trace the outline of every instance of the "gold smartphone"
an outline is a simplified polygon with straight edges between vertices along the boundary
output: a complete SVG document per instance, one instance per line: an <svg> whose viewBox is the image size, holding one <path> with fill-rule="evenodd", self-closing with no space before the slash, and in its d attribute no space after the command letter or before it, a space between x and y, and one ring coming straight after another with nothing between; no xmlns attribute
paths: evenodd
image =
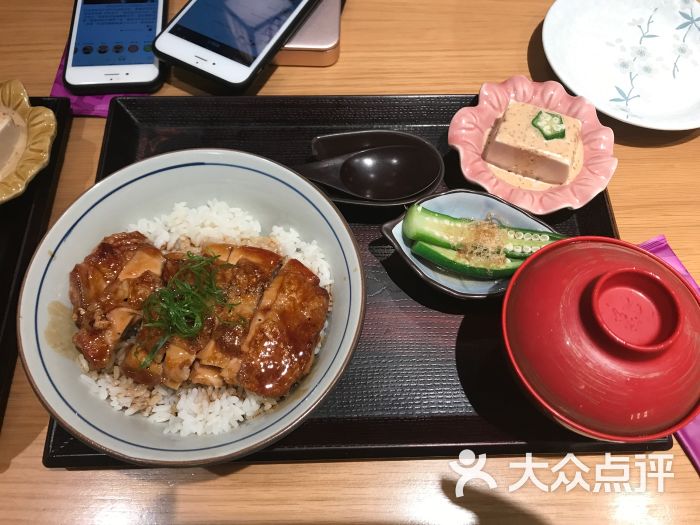
<svg viewBox="0 0 700 525"><path fill-rule="evenodd" d="M302 26L292 35L273 60L276 65L310 66L329 66L335 63L338 59L340 51L340 21L342 4L342 0L322 0L309 16Z"/></svg>

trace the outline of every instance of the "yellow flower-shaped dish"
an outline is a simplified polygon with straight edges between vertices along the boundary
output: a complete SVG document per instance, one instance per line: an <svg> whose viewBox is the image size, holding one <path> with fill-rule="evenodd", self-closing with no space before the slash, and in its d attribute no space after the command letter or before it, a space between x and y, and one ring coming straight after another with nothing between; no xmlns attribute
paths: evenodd
<svg viewBox="0 0 700 525"><path fill-rule="evenodd" d="M45 107L31 107L27 93L22 83L16 80L0 82L0 204L5 202L22 194L33 177L48 164L52 142L56 135L57 125L54 113Z"/></svg>

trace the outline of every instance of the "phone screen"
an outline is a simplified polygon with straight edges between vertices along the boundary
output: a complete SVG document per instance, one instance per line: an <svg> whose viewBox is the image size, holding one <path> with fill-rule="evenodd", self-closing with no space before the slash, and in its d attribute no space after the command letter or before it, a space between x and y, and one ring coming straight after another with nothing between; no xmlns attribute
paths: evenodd
<svg viewBox="0 0 700 525"><path fill-rule="evenodd" d="M200 0L193 5L169 31L174 35L189 41L211 51L247 66L251 65L303 0Z"/></svg>
<svg viewBox="0 0 700 525"><path fill-rule="evenodd" d="M157 30L158 12L158 0L83 0L79 18L73 54L72 66L105 66L143 64L152 64L155 59L152 47Z"/></svg>

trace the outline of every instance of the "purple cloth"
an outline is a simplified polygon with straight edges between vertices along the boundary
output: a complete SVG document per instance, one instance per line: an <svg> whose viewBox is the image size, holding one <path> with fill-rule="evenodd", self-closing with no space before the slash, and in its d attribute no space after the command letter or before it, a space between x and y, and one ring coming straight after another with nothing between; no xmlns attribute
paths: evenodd
<svg viewBox="0 0 700 525"><path fill-rule="evenodd" d="M53 97L66 97L70 99L71 108L74 115L107 117L110 101L117 96L123 96L123 94L83 95L76 95L70 92L64 84L63 77L66 61L66 53L65 50L58 68L50 95ZM139 94L129 93L128 96L140 96L146 94Z"/></svg>
<svg viewBox="0 0 700 525"><path fill-rule="evenodd" d="M640 247L662 259L669 264L693 287L700 293L700 288L693 278L678 258L669 245L664 235L662 235L640 244ZM700 415L682 429L675 433L676 437L692 463L700 474Z"/></svg>

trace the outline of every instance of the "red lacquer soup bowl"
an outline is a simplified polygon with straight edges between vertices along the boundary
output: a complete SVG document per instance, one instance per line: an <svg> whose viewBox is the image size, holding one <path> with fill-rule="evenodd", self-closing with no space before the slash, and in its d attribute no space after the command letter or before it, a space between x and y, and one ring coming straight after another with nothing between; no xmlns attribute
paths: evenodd
<svg viewBox="0 0 700 525"><path fill-rule="evenodd" d="M525 388L545 411L566 427L585 435L604 440L634 442L658 438L678 430L700 413L700 297L668 264L633 245L619 240L601 237L577 237L557 242L540 250L526 260L511 280L505 296L502 321L507 352L517 375Z"/></svg>

